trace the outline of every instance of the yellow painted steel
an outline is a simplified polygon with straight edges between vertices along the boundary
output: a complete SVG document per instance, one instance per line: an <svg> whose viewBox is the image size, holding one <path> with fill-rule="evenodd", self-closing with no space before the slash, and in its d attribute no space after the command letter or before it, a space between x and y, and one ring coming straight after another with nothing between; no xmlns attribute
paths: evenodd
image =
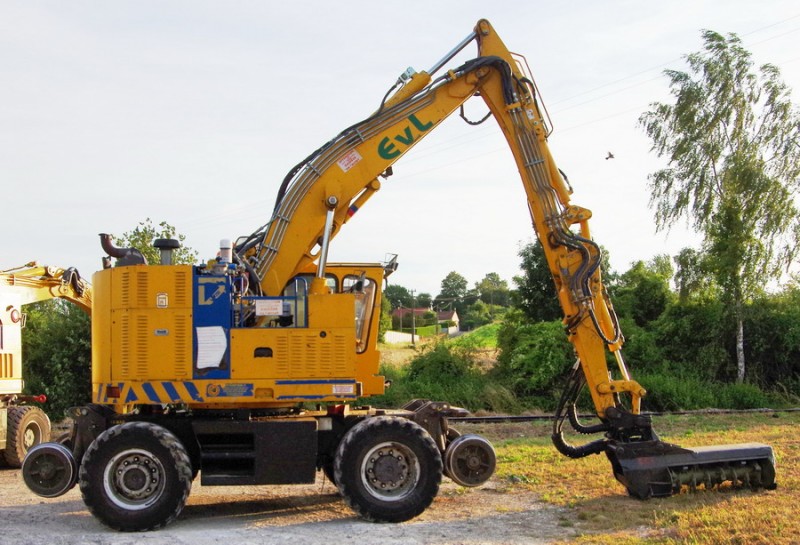
<svg viewBox="0 0 800 545"><path fill-rule="evenodd" d="M308 327L232 327L230 334L230 377L216 379L197 379L193 352L193 268L189 266L157 266L135 265L102 270L93 276L96 297L93 324L93 402L113 405L121 414L140 404L184 404L195 408L264 407L284 406L300 402L341 402L384 392L384 378L377 375L379 355L375 330L370 330L365 349L357 353L355 319L356 295L352 293L334 293L307 296ZM340 287L344 278L364 276L380 283L383 272L381 266L331 264L329 272L337 277ZM376 325L379 321L380 294L378 290L367 319Z"/></svg>
<svg viewBox="0 0 800 545"><path fill-rule="evenodd" d="M564 314L564 322L588 382L597 413L601 416L617 404L620 394L630 394L634 413L645 390L630 378L620 351L624 341L601 279L599 247L591 240L590 211L571 202L571 190L552 157L547 142L550 129L524 58L511 54L487 20L479 21L473 33L478 47L478 58L440 76L419 72L367 119L348 128L317 151L290 173L282 186L272 219L263 231L250 237L240 256L252 266L264 296L280 296L293 277L315 271L329 211L333 213L332 239L351 216L381 188L377 178L390 175L390 167L471 97L481 97L506 138L520 174L537 238L542 244ZM329 293L321 277L314 280L307 305L309 323L306 329L234 329L231 334L231 384L189 380L197 392L197 400L182 381L188 375L186 342L176 337L155 339L150 332L159 328L182 331L192 327L190 305L168 311L153 307L155 290L166 290L179 301L191 296L191 281L178 279L179 267L131 267L98 273L96 297L113 299L111 307L95 305L110 315L97 319L95 365L109 368L94 371L96 401L111 389L120 405L130 402L112 387L118 379L131 397L162 400L164 395L176 395L185 403L263 404L309 400L347 400L352 395L382 393L384 379L377 375L378 357L375 341L379 321L380 291L375 295L367 345L356 343L355 299L347 293ZM123 295L115 280L107 287L104 275L127 275L130 291ZM609 351L615 354L621 381L613 380L606 359ZM379 268L366 268L379 287L381 282ZM248 392L247 396L206 395L226 391ZM162 387L146 386L150 381L162 381ZM246 381L247 386L232 386L235 380Z"/></svg>
<svg viewBox="0 0 800 545"><path fill-rule="evenodd" d="M68 300L90 315L92 310L92 287L78 276L74 269L64 269L56 267L44 266L31 262L21 267L0 271L0 395L10 395L21 394L23 389L22 336L22 307L29 304L56 298Z"/></svg>

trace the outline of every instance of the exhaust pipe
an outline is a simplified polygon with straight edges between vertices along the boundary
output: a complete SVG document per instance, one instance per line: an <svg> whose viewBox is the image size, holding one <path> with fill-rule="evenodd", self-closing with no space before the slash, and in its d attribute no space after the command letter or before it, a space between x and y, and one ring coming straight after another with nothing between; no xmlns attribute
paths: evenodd
<svg viewBox="0 0 800 545"><path fill-rule="evenodd" d="M147 265L147 261L142 252L135 248L122 248L114 246L112 239L112 235L100 233L101 248L112 258L117 258L116 266L143 265ZM104 268L110 268L110 260L103 258Z"/></svg>

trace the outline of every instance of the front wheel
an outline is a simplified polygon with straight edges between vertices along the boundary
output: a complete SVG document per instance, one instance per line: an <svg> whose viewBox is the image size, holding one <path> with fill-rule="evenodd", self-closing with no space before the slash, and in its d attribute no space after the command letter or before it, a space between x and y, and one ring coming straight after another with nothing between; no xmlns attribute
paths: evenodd
<svg viewBox="0 0 800 545"><path fill-rule="evenodd" d="M173 434L161 426L145 422L131 422L110 428L96 438L86 451L80 468L79 481L84 501L91 512L105 524L113 529L124 531L143 531L152 530L165 526L177 517L183 509L191 487L192 466L185 448Z"/></svg>
<svg viewBox="0 0 800 545"><path fill-rule="evenodd" d="M338 447L335 460L335 481L344 499L358 515L365 519L378 522L402 522L421 514L432 502L438 492L442 474L442 459L434 440L421 426L405 418L380 416L366 419L347 432Z"/></svg>

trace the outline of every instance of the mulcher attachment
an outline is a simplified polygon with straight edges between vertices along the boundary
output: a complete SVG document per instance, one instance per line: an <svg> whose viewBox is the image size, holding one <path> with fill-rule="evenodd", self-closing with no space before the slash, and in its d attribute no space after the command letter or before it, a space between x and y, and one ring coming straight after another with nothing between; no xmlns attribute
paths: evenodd
<svg viewBox="0 0 800 545"><path fill-rule="evenodd" d="M757 443L704 447L686 448L661 441L653 429L650 415L636 414L620 406L606 408L600 424L586 425L580 422L575 402L585 381L576 363L556 411L553 428L552 441L559 452L571 458L580 458L604 452L610 461L616 479L625 486L631 496L642 499L667 496L678 493L685 487L693 491L700 487L710 489L727 482L737 487L776 489L775 457L771 446ZM604 434L603 438L580 445L571 445L564 439L563 428L566 421L580 434Z"/></svg>
<svg viewBox="0 0 800 545"><path fill-rule="evenodd" d="M609 442L606 447L606 453L612 465L616 479L626 487L630 495L642 499L676 494L685 486L692 490L700 486L709 489L730 481L733 486L775 489L775 461L772 448L768 445L753 443L707 447L684 448L657 440L628 443Z"/></svg>

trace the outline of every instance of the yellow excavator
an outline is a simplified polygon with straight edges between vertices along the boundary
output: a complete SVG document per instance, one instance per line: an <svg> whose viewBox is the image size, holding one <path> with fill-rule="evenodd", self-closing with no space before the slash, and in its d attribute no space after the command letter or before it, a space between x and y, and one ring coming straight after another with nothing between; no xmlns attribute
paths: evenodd
<svg viewBox="0 0 800 545"><path fill-rule="evenodd" d="M622 355L623 337L600 275L601 252L589 229L590 211L571 202L572 189L549 153L550 125L524 57L510 53L487 20L480 20L472 32L426 72L405 71L370 116L347 127L291 169L280 186L270 221L248 236L221 242L219 259L201 266L171 264L175 240L158 239L162 263L148 265L139 251L113 246L110 235L100 235L107 258L105 268L93 276L93 321L92 404L72 410L75 425L69 440L34 447L21 470L29 488L43 497L59 496L78 483L87 508L109 527L126 531L161 528L180 514L198 472L203 485L313 483L317 469L325 472L351 507L366 520L397 522L407 520L424 511L436 496L443 475L464 486L479 486L491 476L497 463L492 443L477 435L459 435L448 421L467 412L443 401L415 400L396 410L358 405L360 399L384 392L384 378L378 375L377 337L382 283L397 263L328 263L328 250L335 237L356 212L377 193L399 159L469 99L480 96L504 134L517 165L537 237L542 244L564 314L563 322L578 359L556 415L552 440L559 451L572 458L602 453L610 460L614 474L631 495L641 498L674 494L686 485L731 483L771 489L775 483L774 456L770 446L758 444L686 449L660 441L640 406L646 390L632 378ZM582 387L588 387L599 422L589 425L579 422L574 402ZM602 438L583 445L569 445L562 432L567 420L578 432L603 434ZM450 68L444 68L471 43L477 45L477 57Z"/></svg>
<svg viewBox="0 0 800 545"><path fill-rule="evenodd" d="M47 415L37 406L28 403L46 403L46 395L23 395L22 330L25 324L24 306L31 303L57 298L69 300L87 313L91 314L91 289L74 268L63 269L54 267L38 266L34 261L21 267L0 271L0 455L10 467L19 467L28 451L36 445L49 440L51 428Z"/></svg>

